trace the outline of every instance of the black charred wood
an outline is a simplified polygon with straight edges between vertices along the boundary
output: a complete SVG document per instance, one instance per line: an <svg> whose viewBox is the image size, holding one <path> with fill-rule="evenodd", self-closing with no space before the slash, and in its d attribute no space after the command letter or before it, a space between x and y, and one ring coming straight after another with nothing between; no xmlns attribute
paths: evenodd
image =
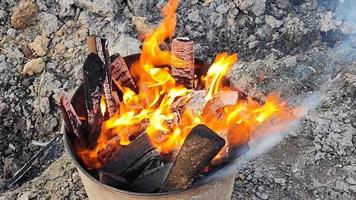
<svg viewBox="0 0 356 200"><path fill-rule="evenodd" d="M87 120L89 127L88 144L88 148L94 148L96 144L96 140L100 132L100 130L103 119L100 108L100 101L102 94L103 90L102 88L102 84L105 79L105 66L104 64L98 55L94 53L90 53L85 62L83 68L83 73L84 95L85 101L88 119Z"/></svg>
<svg viewBox="0 0 356 200"><path fill-rule="evenodd" d="M215 157L225 144L225 140L219 136L213 131L204 125L198 125L192 129L183 144L179 152L166 180L164 185L160 191L165 192L188 188L192 183L197 175L202 172L204 168L210 164L211 160Z"/></svg>
<svg viewBox="0 0 356 200"><path fill-rule="evenodd" d="M154 149L147 153L138 160L125 171L122 176L125 177L131 182L137 178L145 169L146 168L153 162L154 162L160 159L160 155L159 152Z"/></svg>
<svg viewBox="0 0 356 200"><path fill-rule="evenodd" d="M165 163L160 160L156 160L156 161L152 160L149 166L145 169L143 171L131 184L129 184L128 188L130 191L137 192L149 193L158 191L163 185L173 164L172 162L166 163Z"/></svg>
<svg viewBox="0 0 356 200"><path fill-rule="evenodd" d="M113 175L109 173L105 172L101 170L100 169L98 173L99 175L99 180L100 182L108 185L114 187L123 189L127 184L128 183L126 179L122 177Z"/></svg>
<svg viewBox="0 0 356 200"><path fill-rule="evenodd" d="M136 162L142 157L150 151L154 149L154 146L152 145L148 136L146 133L143 133L140 135L133 141L128 145L121 148L117 148L112 154L108 161L103 165L102 170L108 173L112 174L116 176L120 176L124 172L132 165Z"/></svg>

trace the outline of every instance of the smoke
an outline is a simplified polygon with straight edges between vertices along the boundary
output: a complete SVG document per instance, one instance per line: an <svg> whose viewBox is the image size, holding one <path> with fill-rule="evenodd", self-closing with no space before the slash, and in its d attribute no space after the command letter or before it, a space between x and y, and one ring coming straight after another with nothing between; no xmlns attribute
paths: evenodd
<svg viewBox="0 0 356 200"><path fill-rule="evenodd" d="M338 75L342 73L345 67L346 71L349 66L340 64L341 60L355 60L355 55L349 54L344 52L353 52L348 50L356 43L351 41L354 36L356 42L356 0L339 0L338 5L333 15L333 21L337 28L346 36L344 40L340 42L338 46L325 52L315 53L307 56L315 56L309 66L305 63L299 63L302 64L300 73L303 73L304 69L311 68L314 72L309 76L315 76L304 81L311 82L317 86L316 90L303 97L290 96L290 100L300 109L300 119L267 126L268 130L263 129L264 136L262 137L255 138L249 142L250 150L244 155L225 166L223 170L219 170L207 177L203 182L233 174L244 164L268 152L275 146L283 141L287 137L292 134L295 134L301 126L301 121L303 117L314 112L319 107L328 97L327 93L331 88L335 87L335 81Z"/></svg>

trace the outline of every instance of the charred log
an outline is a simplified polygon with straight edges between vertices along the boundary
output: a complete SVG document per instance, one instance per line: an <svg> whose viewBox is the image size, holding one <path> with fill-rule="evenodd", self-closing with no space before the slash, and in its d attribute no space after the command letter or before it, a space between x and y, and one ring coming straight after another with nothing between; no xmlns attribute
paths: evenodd
<svg viewBox="0 0 356 200"><path fill-rule="evenodd" d="M66 128L69 132L74 133L76 137L79 141L82 146L87 146L86 135L86 131L83 124L80 119L70 101L70 99L68 95L65 91L61 91L60 96L60 102L61 114Z"/></svg>
<svg viewBox="0 0 356 200"><path fill-rule="evenodd" d="M98 173L99 175L99 180L100 182L108 185L113 187L120 188L124 188L127 184L127 180L124 178L119 176L115 176L109 173L105 172L101 170L100 169Z"/></svg>
<svg viewBox="0 0 356 200"><path fill-rule="evenodd" d="M128 67L125 62L122 56L118 55L116 55L116 59L110 64L110 66L112 73L112 78L117 82L121 85L119 86L127 87L134 91L137 91L137 87L135 82L130 72Z"/></svg>
<svg viewBox="0 0 356 200"><path fill-rule="evenodd" d="M191 185L197 175L202 172L205 167L209 165L211 161L217 154L225 144L225 140L219 136L214 132L210 129L204 125L199 125L192 129L192 130L187 137L179 152L166 180L164 185L160 191L165 192L172 191L180 189L185 189Z"/></svg>
<svg viewBox="0 0 356 200"><path fill-rule="evenodd" d="M90 127L88 137L88 147L93 148L96 144L96 140L100 131L101 126L103 119L100 109L100 101L102 94L102 84L105 78L105 65L101 60L99 56L93 53L90 53L84 64L83 69L84 94L87 113L88 119L88 123Z"/></svg>
<svg viewBox="0 0 356 200"><path fill-rule="evenodd" d="M153 149L154 149L153 145L152 145L148 136L146 133L143 133L139 136L133 141L128 145L121 148L116 148L107 162L103 165L102 170L108 173L112 174L116 176L119 176L124 172L132 165L136 162L147 153Z"/></svg>

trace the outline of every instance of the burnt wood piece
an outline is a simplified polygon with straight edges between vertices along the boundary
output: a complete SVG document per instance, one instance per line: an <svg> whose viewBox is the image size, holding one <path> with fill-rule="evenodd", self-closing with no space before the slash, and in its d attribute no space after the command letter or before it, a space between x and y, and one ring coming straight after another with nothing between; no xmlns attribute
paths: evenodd
<svg viewBox="0 0 356 200"><path fill-rule="evenodd" d="M102 170L108 173L112 174L116 176L119 176L124 172L132 165L136 162L147 153L153 149L154 149L154 146L152 145L148 136L146 133L143 133L140 135L133 141L128 145L121 148L117 148L112 154L108 161L103 165Z"/></svg>
<svg viewBox="0 0 356 200"><path fill-rule="evenodd" d="M179 152L166 180L164 185L160 191L165 192L188 188L192 183L197 175L202 172L205 167L209 165L211 161L217 154L225 144L225 140L219 136L213 131L204 125L198 125L192 129L183 144Z"/></svg>
<svg viewBox="0 0 356 200"><path fill-rule="evenodd" d="M76 135L76 137L79 137L78 131L78 127L82 124L81 123L79 116L76 113L70 101L69 95L64 91L61 91L59 96L60 100L60 106L62 113L62 117L64 121L66 129Z"/></svg>
<svg viewBox="0 0 356 200"><path fill-rule="evenodd" d="M136 179L138 175L140 175L145 168L153 161L157 161L159 159L160 155L160 153L154 149L147 153L138 160L125 171L122 176L125 177L131 182Z"/></svg>
<svg viewBox="0 0 356 200"><path fill-rule="evenodd" d="M186 86L184 87L190 88L194 88L195 85L194 80L194 42L190 40L187 38L175 38L172 42L172 51L171 68L171 72L172 76L176 81L178 84L182 84Z"/></svg>
<svg viewBox="0 0 356 200"><path fill-rule="evenodd" d="M166 163L165 163L160 160L152 160L149 166L145 169L143 171L128 187L128 190L135 192L148 193L154 192L159 190L163 185L173 164L172 162Z"/></svg>
<svg viewBox="0 0 356 200"><path fill-rule="evenodd" d="M128 183L126 179L122 177L118 176L115 176L109 173L105 172L101 170L100 169L98 173L99 175L99 180L100 182L116 188L124 188L127 184Z"/></svg>
<svg viewBox="0 0 356 200"><path fill-rule="evenodd" d="M98 152L98 161L103 165L109 160L112 155L113 152L118 149L123 147L124 146L120 145L120 138L119 136L115 136L115 137L111 139L107 142L106 143L106 147Z"/></svg>
<svg viewBox="0 0 356 200"><path fill-rule="evenodd" d="M94 53L90 53L84 64L83 69L83 73L84 95L85 101L88 119L87 120L89 126L88 143L88 148L92 148L95 147L97 138L100 132L101 126L103 119L100 108L100 101L102 94L102 84L105 79L105 66L104 64L98 55Z"/></svg>
<svg viewBox="0 0 356 200"><path fill-rule="evenodd" d="M111 117L116 113L118 108L112 93L112 75L110 65L110 61L109 52L107 47L108 43L106 39L102 39L101 37L100 41L101 49L100 49L104 58L105 68L105 79L103 83L103 88L106 106L109 117Z"/></svg>
<svg viewBox="0 0 356 200"><path fill-rule="evenodd" d="M119 86L127 87L136 92L137 92L137 88L138 89L134 80L130 72L128 67L125 62L122 56L120 55L116 55L117 57L110 65L110 66L112 73L112 78L117 82L121 85Z"/></svg>
<svg viewBox="0 0 356 200"><path fill-rule="evenodd" d="M61 114L66 128L69 132L74 133L74 134L79 141L82 146L87 146L86 134L85 125L86 124L82 123L73 106L70 101L69 95L64 91L60 91L60 102Z"/></svg>

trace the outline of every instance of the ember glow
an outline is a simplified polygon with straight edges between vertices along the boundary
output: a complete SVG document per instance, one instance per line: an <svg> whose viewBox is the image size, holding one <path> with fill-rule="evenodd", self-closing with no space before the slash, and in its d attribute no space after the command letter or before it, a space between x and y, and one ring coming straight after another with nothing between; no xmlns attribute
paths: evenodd
<svg viewBox="0 0 356 200"><path fill-rule="evenodd" d="M194 98L194 89L189 89L176 83L170 72L171 61L180 58L173 58L170 51L160 49L161 44L173 37L176 26L176 10L180 0L170 0L162 10L164 18L160 25L151 33L145 36L142 51L140 58L130 69L139 89L137 93L129 88L119 86L123 93L123 100L119 104L119 111L103 123L100 135L98 139L96 148L92 150L82 149L77 150L81 158L88 168L97 168L101 166L98 160L98 152L105 148L109 140L117 136L120 138L119 145L127 145L131 142L130 138L135 137L138 133L146 131L151 141L160 152L165 153L174 152L178 150L193 127L199 124L204 124L217 133L227 141L227 146L244 144L248 142L258 128L273 120L284 121L294 120L296 116L292 115L294 109L288 108L284 102L279 99L278 94L270 94L262 105L249 98L245 99L238 98L238 93L222 85L223 81L233 64L237 62L237 54L219 53L206 74L202 79L205 86L205 94L202 101L203 109L195 113L184 105ZM180 101L184 111L177 111L173 105ZM104 115L106 109L105 102L102 97L101 110ZM224 94L236 96L235 100L229 97L225 98ZM224 152L220 152L219 158L226 156ZM227 100L234 102L223 103Z"/></svg>

